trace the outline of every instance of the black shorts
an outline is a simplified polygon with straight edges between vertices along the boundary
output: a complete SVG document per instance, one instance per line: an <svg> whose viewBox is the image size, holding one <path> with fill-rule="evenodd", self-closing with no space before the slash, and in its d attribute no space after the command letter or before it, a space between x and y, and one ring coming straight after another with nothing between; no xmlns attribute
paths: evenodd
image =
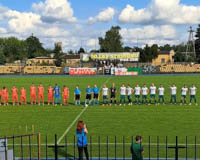
<svg viewBox="0 0 200 160"><path fill-rule="evenodd" d="M94 99L98 99L99 95L98 94L94 94Z"/></svg>
<svg viewBox="0 0 200 160"><path fill-rule="evenodd" d="M116 97L116 95L112 94L111 94L110 98L113 99L117 98Z"/></svg>
<svg viewBox="0 0 200 160"><path fill-rule="evenodd" d="M91 100L92 96L91 98L91 94L87 94L86 97L87 100Z"/></svg>
<svg viewBox="0 0 200 160"><path fill-rule="evenodd" d="M80 95L75 95L75 100L80 100Z"/></svg>

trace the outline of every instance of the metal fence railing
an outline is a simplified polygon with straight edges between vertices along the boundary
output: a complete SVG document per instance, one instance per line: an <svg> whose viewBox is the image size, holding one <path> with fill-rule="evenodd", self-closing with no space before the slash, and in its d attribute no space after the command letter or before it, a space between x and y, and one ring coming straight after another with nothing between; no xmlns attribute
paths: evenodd
<svg viewBox="0 0 200 160"><path fill-rule="evenodd" d="M20 159L29 160L33 159L36 160L45 159L43 160L54 159L56 160L61 159L67 159L74 160L79 158L78 153L76 136L68 136L64 137L60 144L58 141L58 136L56 135L50 137L46 136L40 139L40 134L33 134L29 135L15 136L9 137L5 137L0 139L0 160L18 160ZM142 137L143 141L140 145L144 147L144 153L143 158L149 160L170 159L176 159L174 160L182 159L186 160L193 159L195 160L200 159L200 143L199 145L197 137L184 137L179 138L178 136L172 138L166 137L159 137L149 136L147 137ZM134 136L130 137L108 136L88 136L88 145L89 159L102 160L126 160L132 158L130 150L131 145L135 140Z"/></svg>
<svg viewBox="0 0 200 160"><path fill-rule="evenodd" d="M35 158L39 160L40 158L41 153L40 150L40 134L26 134L28 135L12 136L7 137L7 136L0 138L0 159L3 160L12 160L28 158L29 159Z"/></svg>
<svg viewBox="0 0 200 160"><path fill-rule="evenodd" d="M190 63L144 63L138 62L140 63L125 63L124 62L123 67L127 68L140 68L143 74L151 74L170 73L200 73L200 64ZM44 66L40 65L36 66L16 65L12 65L8 65L0 66L0 75L49 75L64 75L69 74L69 70L70 66L61 66L63 67L49 66L50 65ZM84 68L97 68L97 75L100 75L105 74L107 73L102 71L107 68L104 68L104 66L98 66L94 63L93 65L91 64ZM78 66L73 68L78 68L82 65L78 65ZM109 74L111 74L111 71L109 71Z"/></svg>

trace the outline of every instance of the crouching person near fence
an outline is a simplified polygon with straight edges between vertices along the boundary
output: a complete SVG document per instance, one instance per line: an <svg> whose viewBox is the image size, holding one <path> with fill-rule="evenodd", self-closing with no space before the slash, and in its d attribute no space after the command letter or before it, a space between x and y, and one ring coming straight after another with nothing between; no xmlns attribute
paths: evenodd
<svg viewBox="0 0 200 160"><path fill-rule="evenodd" d="M88 150L87 146L88 148L87 137L88 131L85 124L84 125L83 121L79 121L77 125L76 136L77 134L77 144L79 156L79 160L83 160L83 150L84 150L86 158L86 160L89 160Z"/></svg>
<svg viewBox="0 0 200 160"><path fill-rule="evenodd" d="M132 142L130 150L132 155L132 160L143 160L144 148L143 150L142 141L142 137L140 136L136 136L136 142L132 143L134 142Z"/></svg>

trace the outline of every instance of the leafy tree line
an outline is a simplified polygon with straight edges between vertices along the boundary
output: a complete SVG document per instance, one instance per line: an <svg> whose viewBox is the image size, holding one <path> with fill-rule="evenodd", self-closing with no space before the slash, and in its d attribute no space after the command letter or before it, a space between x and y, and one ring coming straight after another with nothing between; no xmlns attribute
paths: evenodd
<svg viewBox="0 0 200 160"><path fill-rule="evenodd" d="M140 52L140 61L143 62L151 62L153 58L156 58L158 54L158 45L156 45L156 44L150 47L147 44L144 49L136 47L130 48L132 47L127 46L123 47L122 38L120 34L120 29L122 29L118 26L113 26L112 28L105 33L105 37L99 37L99 43L100 47L99 52L126 52L135 51ZM97 52L99 51L93 50L91 51L93 52Z"/></svg>
<svg viewBox="0 0 200 160"><path fill-rule="evenodd" d="M200 24L199 24L197 29L195 37L196 37L195 44L195 48L198 62L200 62Z"/></svg>
<svg viewBox="0 0 200 160"><path fill-rule="evenodd" d="M173 49L176 53L174 57L175 62L179 62L194 61L200 63L200 24L197 29L196 36L195 46L197 58L186 58L185 52L186 52L187 45L183 43L178 45L172 45L167 44L163 46L159 46L155 44L151 46L146 45L144 48L136 47L123 46L122 39L120 32L121 27L117 26L112 26L110 30L105 33L105 37L99 37L99 42L100 50L91 50L91 52L125 52L136 51L140 52L140 62L150 62L158 56L158 51L169 51ZM23 60L40 56L47 56L51 53L55 53L56 65L61 66L63 54L62 49L55 45L53 50L49 49L45 49L42 44L38 38L33 35L24 40L20 40L14 37L4 38L0 38L0 64L11 63L17 60ZM84 48L81 47L78 51L69 50L67 54L79 54L85 52Z"/></svg>
<svg viewBox="0 0 200 160"><path fill-rule="evenodd" d="M55 55L54 58L56 59L56 63L55 61L56 66L60 66L62 62L62 58L64 54L63 54L62 50L59 46L55 45L54 48L55 49L45 49L43 46L43 45L38 38L32 35L33 36L31 36L24 40L21 40L15 37L1 38L0 39L0 65L2 65L6 63L12 63L15 61L20 60L22 61L27 59L32 58L43 56L48 56L52 53L56 54ZM79 51L74 52L73 50L69 50L68 53L69 54L79 54L85 52L83 48L80 48Z"/></svg>
<svg viewBox="0 0 200 160"><path fill-rule="evenodd" d="M167 44L163 46L159 46L156 44L155 44L151 46L146 45L144 48L135 47L131 47L127 46L123 47L122 38L120 34L120 27L118 26L111 27L111 29L106 32L105 37L99 37L99 41L100 49L98 50L93 50L90 52L123 52L136 51L140 52L140 61L143 62L150 62L155 58L158 56L158 51L167 51L174 50L176 53L174 57L175 62L196 62L200 63L200 24L199 27L197 29L196 36L196 40L195 45L197 58L190 56L191 57L186 57L187 44L182 43L178 45L171 45Z"/></svg>
<svg viewBox="0 0 200 160"><path fill-rule="evenodd" d="M40 56L46 56L51 53L51 50L45 49L42 45L42 44L37 37L34 37L33 35L24 40L19 40L18 38L14 37L4 38L0 38L0 64L11 63L17 60L23 60Z"/></svg>

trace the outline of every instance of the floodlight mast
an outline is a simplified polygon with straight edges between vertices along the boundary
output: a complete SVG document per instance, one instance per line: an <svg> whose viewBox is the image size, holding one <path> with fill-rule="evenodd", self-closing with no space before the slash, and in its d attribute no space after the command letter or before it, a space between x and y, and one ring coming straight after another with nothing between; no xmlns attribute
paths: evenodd
<svg viewBox="0 0 200 160"><path fill-rule="evenodd" d="M195 41L194 36L194 32L195 32L192 28L192 27L191 25L189 31L188 29L189 35L189 36L187 44L186 54L187 60L188 58L190 53L192 53L196 59Z"/></svg>

